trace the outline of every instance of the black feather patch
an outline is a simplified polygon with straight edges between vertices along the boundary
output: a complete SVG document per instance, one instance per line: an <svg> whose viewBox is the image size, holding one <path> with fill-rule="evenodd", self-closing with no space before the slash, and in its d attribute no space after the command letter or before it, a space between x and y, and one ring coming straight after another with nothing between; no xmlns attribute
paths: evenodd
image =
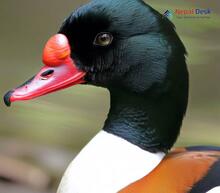
<svg viewBox="0 0 220 193"><path fill-rule="evenodd" d="M189 193L205 193L214 188L217 186L220 186L220 157L219 160L216 162L215 162L206 175L206 176L193 186L193 187Z"/></svg>

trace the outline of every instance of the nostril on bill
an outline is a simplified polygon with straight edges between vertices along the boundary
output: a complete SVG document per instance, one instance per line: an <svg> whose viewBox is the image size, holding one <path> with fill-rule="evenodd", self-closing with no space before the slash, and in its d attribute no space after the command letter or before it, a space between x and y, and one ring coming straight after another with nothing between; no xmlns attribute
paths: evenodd
<svg viewBox="0 0 220 193"><path fill-rule="evenodd" d="M54 70L48 70L46 71L41 74L41 78L44 80L49 79L47 78L51 77L54 72Z"/></svg>

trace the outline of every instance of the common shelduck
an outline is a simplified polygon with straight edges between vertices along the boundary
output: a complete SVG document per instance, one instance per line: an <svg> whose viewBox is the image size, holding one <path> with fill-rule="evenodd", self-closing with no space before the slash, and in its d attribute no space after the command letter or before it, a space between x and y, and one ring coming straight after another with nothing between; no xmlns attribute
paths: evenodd
<svg viewBox="0 0 220 193"><path fill-rule="evenodd" d="M43 52L43 61L45 65L40 72L21 86L8 92L4 98L6 105L19 100L27 100L78 84L85 84L103 87L109 90L111 99L110 109L103 128L76 157L66 171L59 186L58 193L201 193L220 193L220 147L190 147L171 150L179 134L183 118L186 111L188 99L188 73L186 63L186 50L171 21L154 9L140 0L94 0L72 12L69 17L65 20L58 33L48 40Z"/></svg>

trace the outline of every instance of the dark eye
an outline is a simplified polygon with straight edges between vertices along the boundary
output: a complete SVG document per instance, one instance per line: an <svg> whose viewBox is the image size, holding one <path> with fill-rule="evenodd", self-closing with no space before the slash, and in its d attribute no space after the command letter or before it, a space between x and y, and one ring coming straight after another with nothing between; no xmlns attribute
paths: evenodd
<svg viewBox="0 0 220 193"><path fill-rule="evenodd" d="M113 38L112 34L111 34L107 32L102 32L98 34L96 35L98 36L96 36L94 41L94 45L101 46L107 46L111 44L113 40Z"/></svg>

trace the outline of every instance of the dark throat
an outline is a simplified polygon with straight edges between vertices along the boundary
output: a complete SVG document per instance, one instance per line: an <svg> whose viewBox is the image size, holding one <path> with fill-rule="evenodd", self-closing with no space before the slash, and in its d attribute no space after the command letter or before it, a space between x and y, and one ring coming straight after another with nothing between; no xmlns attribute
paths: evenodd
<svg viewBox="0 0 220 193"><path fill-rule="evenodd" d="M166 152L172 147L176 140L178 136L182 122L185 111L187 101L181 103L177 96L173 96L168 93L162 94L156 97L145 94L130 93L119 89L109 89L111 97L111 105L109 113L103 129L107 132L118 136L143 149L152 152L156 152L161 151Z"/></svg>

